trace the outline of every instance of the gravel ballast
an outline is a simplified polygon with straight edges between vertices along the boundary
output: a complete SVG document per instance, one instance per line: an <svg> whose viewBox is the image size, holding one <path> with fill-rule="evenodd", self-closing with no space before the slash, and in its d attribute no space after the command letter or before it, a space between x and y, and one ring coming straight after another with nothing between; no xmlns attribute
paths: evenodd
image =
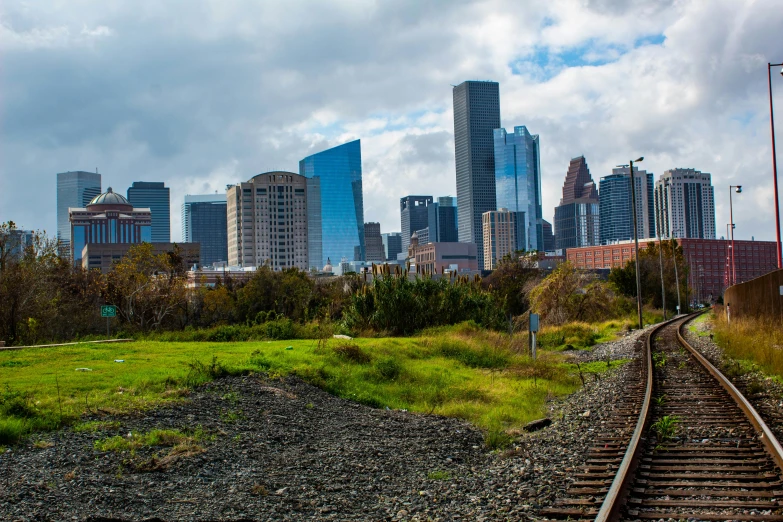
<svg viewBox="0 0 783 522"><path fill-rule="evenodd" d="M709 316L706 320L688 323L684 329L684 336L686 340L715 366L722 371L755 408L779 440L783 442L783 385L778 381L767 376L756 367L749 369L745 366L740 365L723 352L725 351L713 341L710 336L712 332L712 320ZM738 367L742 370L737 372Z"/></svg>
<svg viewBox="0 0 783 522"><path fill-rule="evenodd" d="M535 520L539 509L550 504L573 482L572 472L584 462L592 437L612 414L612 405L634 378L625 366L599 377L587 376L585 388L570 396L550 403L551 425L535 433L523 434L504 452L488 452L481 431L459 419L372 408L337 398L294 377L272 380L260 375L223 378L195 389L187 401L130 416L95 417L91 420L118 420L119 426L97 433L77 433L70 429L44 435L37 448L30 441L0 455L0 520L225 520ZM203 451L162 461L169 448L139 448L135 453L94 450L95 441L113 436L147 432L155 428L192 430L198 425L215 439L200 441ZM616 341L573 355L581 361L635 357L643 332L635 332Z"/></svg>

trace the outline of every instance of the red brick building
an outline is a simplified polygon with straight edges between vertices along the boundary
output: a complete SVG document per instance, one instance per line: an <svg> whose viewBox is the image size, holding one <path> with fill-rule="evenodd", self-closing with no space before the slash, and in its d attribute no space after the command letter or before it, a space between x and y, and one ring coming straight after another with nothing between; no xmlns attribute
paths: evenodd
<svg viewBox="0 0 783 522"><path fill-rule="evenodd" d="M688 283L696 300L704 300L722 295L730 278L731 265L730 261L731 241L693 238L681 238L677 240L690 267ZM777 268L776 242L735 240L735 256L736 282L740 283L765 274ZM634 258L634 241L623 241L615 244L567 249L565 258L579 268L588 269L621 267ZM657 239L639 239L639 249L646 248L649 243L658 243Z"/></svg>

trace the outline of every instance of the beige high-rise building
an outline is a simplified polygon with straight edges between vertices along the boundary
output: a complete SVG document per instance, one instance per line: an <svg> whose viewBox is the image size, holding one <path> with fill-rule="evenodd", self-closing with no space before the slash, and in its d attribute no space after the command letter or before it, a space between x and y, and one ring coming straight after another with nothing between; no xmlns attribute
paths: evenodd
<svg viewBox="0 0 783 522"><path fill-rule="evenodd" d="M305 177L291 172L277 171L257 175L247 181L227 188L228 263L232 266L259 267L266 265L276 271L294 267L304 270L308 269L307 195Z"/></svg>
<svg viewBox="0 0 783 522"><path fill-rule="evenodd" d="M516 214L505 208L500 208L499 210L486 212L482 214L485 270L491 270L496 268L499 261L505 256L515 252L516 238Z"/></svg>

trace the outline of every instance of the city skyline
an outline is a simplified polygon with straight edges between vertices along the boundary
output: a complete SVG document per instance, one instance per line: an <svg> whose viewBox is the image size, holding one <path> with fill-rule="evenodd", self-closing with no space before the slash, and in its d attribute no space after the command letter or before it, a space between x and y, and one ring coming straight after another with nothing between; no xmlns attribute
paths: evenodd
<svg viewBox="0 0 783 522"><path fill-rule="evenodd" d="M418 9L377 5L362 7L361 24L352 14L358 8L347 4L316 10L320 18L303 34L297 19L309 19L313 13L240 3L222 8L221 23L207 24L200 13L184 11L177 47L164 30L171 13L136 4L117 4L114 10L4 5L3 48L4 67L3 156L0 160L0 218L55 235L55 191L46 188L40 210L26 207L18 197L30 184L48 187L57 171L99 169L118 191L140 178L164 181L172 190L172 209L179 209L185 194L211 193L259 171L276 169L294 171L299 158L357 137L364 141L365 220L381 222L382 230L398 230L395 199L409 193L455 194L451 87L467 79L491 79L501 84L501 125L524 124L541 136L543 215L551 223L564 159L584 153L596 180L632 157L645 156L644 169L657 175L678 165L713 173L717 228L728 220L728 184L744 184L743 196L734 200L736 237L771 239L774 233L765 62L780 61L775 35L783 16L771 0L746 5L734 2L617 5L564 2L550 5L434 3ZM255 34L270 33L271 39L299 35L298 45L259 54ZM521 38L488 41L480 35L511 30ZM244 27L247 17L276 21L275 26ZM179 212L172 212L172 240L180 240ZM773 77L774 100L780 105L783 83ZM196 100L219 100L228 89L231 100L198 104ZM227 53L238 61L204 58ZM391 34L384 20L400 20ZM230 46L241 34L244 48ZM355 53L357 38L368 47ZM318 49L311 59L301 49ZM202 38L204 26L210 27L210 38Z"/></svg>

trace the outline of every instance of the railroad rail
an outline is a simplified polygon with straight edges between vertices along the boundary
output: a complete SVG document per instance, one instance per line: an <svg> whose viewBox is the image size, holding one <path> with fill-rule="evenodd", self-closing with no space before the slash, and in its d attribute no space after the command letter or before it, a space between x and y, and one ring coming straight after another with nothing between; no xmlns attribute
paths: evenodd
<svg viewBox="0 0 783 522"><path fill-rule="evenodd" d="M640 378L617 409L612 422L590 450L586 464L566 493L566 498L558 499L552 507L543 509L540 514L550 519L610 521L619 520L712 520L783 521L783 449L754 408L726 378L685 340L682 330L693 315L660 324L646 336L644 354L633 362Z"/></svg>

